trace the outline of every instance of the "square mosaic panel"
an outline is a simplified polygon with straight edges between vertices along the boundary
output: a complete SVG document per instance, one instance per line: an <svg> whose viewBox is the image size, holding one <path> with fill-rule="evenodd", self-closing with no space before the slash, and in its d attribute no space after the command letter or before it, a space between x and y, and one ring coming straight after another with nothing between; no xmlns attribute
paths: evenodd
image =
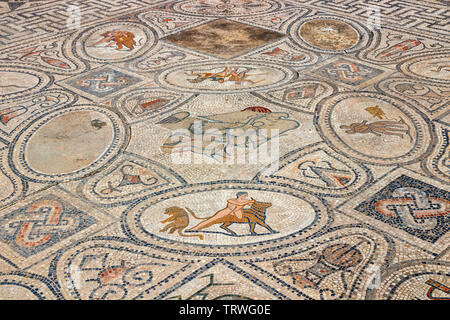
<svg viewBox="0 0 450 320"><path fill-rule="evenodd" d="M240 55L252 49L256 48L284 37L284 35L279 33L245 24L223 19L206 23L206 24L171 35L163 39L172 43L225 59Z"/></svg>
<svg viewBox="0 0 450 320"><path fill-rule="evenodd" d="M0 223L0 241L6 243L9 247L22 256L26 258L42 251L75 234L95 224L98 221L85 212L80 210L68 203L55 196L47 196L36 200L28 205L17 209L2 217Z"/></svg>
<svg viewBox="0 0 450 320"><path fill-rule="evenodd" d="M73 90L81 95L97 100L102 100L114 96L123 91L134 87L144 81L140 76L132 75L125 71L119 69L106 66L87 72L75 77L67 79L60 83L63 86Z"/></svg>
<svg viewBox="0 0 450 320"><path fill-rule="evenodd" d="M440 189L416 179L403 175L388 184L382 189L367 200L359 204L355 209L360 212L403 230L423 240L433 243L450 230L450 216L449 212L450 204L450 192Z"/></svg>
<svg viewBox="0 0 450 320"><path fill-rule="evenodd" d="M394 71L382 66L370 63L356 60L346 56L337 56L324 61L317 66L314 66L306 71L307 74L313 77L318 77L325 80L326 79L349 89L358 89L366 87L369 85L386 77Z"/></svg>

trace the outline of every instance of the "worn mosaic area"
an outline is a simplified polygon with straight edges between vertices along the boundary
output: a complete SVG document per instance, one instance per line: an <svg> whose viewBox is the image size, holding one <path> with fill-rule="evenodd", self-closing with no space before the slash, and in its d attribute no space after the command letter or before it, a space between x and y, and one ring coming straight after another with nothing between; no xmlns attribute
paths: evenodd
<svg viewBox="0 0 450 320"><path fill-rule="evenodd" d="M450 300L450 107L450 10L448 0L376 0L288 0L202 0L160 1L154 0L0 1L0 299L395 299ZM263 142L249 135L243 143L191 144L191 132L202 142L213 141L207 130L214 130L218 139L232 129L268 130ZM239 163L238 159L278 141L277 169L269 162ZM180 164L173 155L188 156L192 161ZM186 141L171 134L176 131L188 132ZM237 151L235 161L228 162L230 146ZM203 132L194 133L199 123Z"/></svg>

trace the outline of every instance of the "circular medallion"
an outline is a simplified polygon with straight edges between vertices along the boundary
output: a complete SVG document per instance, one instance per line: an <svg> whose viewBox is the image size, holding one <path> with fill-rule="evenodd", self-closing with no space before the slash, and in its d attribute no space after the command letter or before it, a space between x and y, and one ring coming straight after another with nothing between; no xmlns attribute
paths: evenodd
<svg viewBox="0 0 450 320"><path fill-rule="evenodd" d="M357 159L367 162L382 165L388 165L409 163L415 161L427 151L431 141L431 135L430 130L424 118L411 106L400 100L376 93L368 92L346 92L334 95L321 102L316 124L319 131L326 140L337 150Z"/></svg>
<svg viewBox="0 0 450 320"><path fill-rule="evenodd" d="M423 55L414 57L405 61L397 67L402 72L407 76L412 78L417 79L431 83L442 84L450 84L450 53L443 53Z"/></svg>
<svg viewBox="0 0 450 320"><path fill-rule="evenodd" d="M93 106L77 106L62 109L49 113L37 119L28 128L24 129L14 141L14 147L10 152L10 158L19 160L14 162L15 168L19 174L33 181L52 182L78 179L99 169L114 158L125 146L128 140L128 130L124 125L122 119L116 114L108 110Z"/></svg>
<svg viewBox="0 0 450 320"><path fill-rule="evenodd" d="M152 48L156 44L156 39L154 31L143 25L137 23L127 22L116 22L101 25L83 32L76 37L73 45L76 49L79 56L91 61L100 62L122 62L139 57Z"/></svg>
<svg viewBox="0 0 450 320"><path fill-rule="evenodd" d="M310 21L302 25L300 29L300 36L311 45L318 48L328 50L342 50L350 48L358 43L359 36L356 30L348 24L343 22L329 19L319 19Z"/></svg>
<svg viewBox="0 0 450 320"><path fill-rule="evenodd" d="M360 49L368 45L369 39L368 30L362 25L357 22L342 17L330 16L316 16L294 22L290 29L290 35L295 42L302 47L312 50L325 53L333 53L344 52L346 53Z"/></svg>
<svg viewBox="0 0 450 320"><path fill-rule="evenodd" d="M318 231L327 223L328 215L325 207L318 199L300 191L286 193L279 188L257 185L245 185L237 189L224 184L213 185L205 184L194 187L187 187L166 193L150 200L144 200L125 213L123 220L124 231L133 238L146 243L154 243L163 250L177 250L183 245L183 252L192 252L198 255L207 255L211 253L210 248L214 248L214 253L218 255L226 255L247 252L256 253L257 248L269 250L268 247L287 245L292 242L292 238L302 238ZM243 205L239 212L233 213L229 210L237 199L241 201L251 201L247 205Z"/></svg>

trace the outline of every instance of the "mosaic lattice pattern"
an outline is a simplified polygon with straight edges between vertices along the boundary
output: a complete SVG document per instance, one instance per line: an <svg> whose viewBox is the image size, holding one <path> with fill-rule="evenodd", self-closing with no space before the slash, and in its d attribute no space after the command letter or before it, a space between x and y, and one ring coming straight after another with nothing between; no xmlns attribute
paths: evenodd
<svg viewBox="0 0 450 320"><path fill-rule="evenodd" d="M447 0L365 0L210 0L159 1L155 0L15 1L0 1L0 299L368 299L450 299L450 144L450 9ZM195 136L204 141L211 139L206 130L215 129L219 136L232 129L276 129L278 133L265 136L267 143L279 141L278 167L274 171L269 163L227 163L229 144L219 145L221 152L172 138L172 131L194 132L199 122L203 131ZM231 145L243 156L247 147L260 150L266 145L250 135L244 142ZM193 160L183 164L173 161L176 152ZM379 11L378 23L372 14Z"/></svg>

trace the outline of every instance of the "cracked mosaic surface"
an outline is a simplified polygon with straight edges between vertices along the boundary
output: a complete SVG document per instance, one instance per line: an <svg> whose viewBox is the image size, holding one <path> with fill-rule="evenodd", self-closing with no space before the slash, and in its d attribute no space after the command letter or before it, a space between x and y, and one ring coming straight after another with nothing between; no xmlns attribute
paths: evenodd
<svg viewBox="0 0 450 320"><path fill-rule="evenodd" d="M450 146L450 9L447 1L381 0L282 0L142 0L80 1L46 0L0 1L0 299L274 299L393 299L450 300ZM247 163L228 162L230 147L236 148L238 157L276 141L280 142L274 171L269 162ZM221 137L231 129L275 130L261 142L255 134L246 136L246 141L219 144ZM178 129L203 141L217 141L217 150L171 136ZM71 28L73 9L77 5L81 15L79 27ZM380 10L380 26L376 29L370 23L374 7ZM182 164L175 161L174 154L186 155L191 161Z"/></svg>

